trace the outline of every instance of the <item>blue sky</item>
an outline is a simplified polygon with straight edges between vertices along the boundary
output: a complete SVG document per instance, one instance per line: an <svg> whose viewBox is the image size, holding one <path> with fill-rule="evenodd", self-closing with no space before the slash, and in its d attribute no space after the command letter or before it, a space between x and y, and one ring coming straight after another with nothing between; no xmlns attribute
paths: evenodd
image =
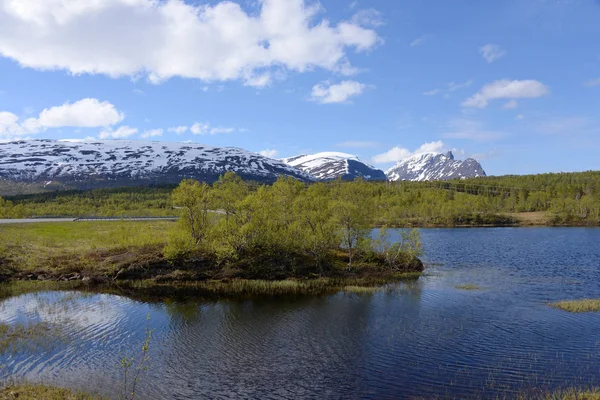
<svg viewBox="0 0 600 400"><path fill-rule="evenodd" d="M219 146L235 146L277 157L325 151L348 152L383 169L416 152L454 150L457 158L476 157L491 175L600 169L600 2L592 0L413 1L289 0L239 1L115 0L0 0L0 140L31 138L115 138L190 141Z"/></svg>

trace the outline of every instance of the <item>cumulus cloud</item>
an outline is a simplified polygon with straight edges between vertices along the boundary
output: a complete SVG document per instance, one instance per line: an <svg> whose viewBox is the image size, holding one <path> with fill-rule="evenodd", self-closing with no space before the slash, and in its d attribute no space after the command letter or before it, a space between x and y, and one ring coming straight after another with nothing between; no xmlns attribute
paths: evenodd
<svg viewBox="0 0 600 400"><path fill-rule="evenodd" d="M141 136L142 138L146 138L159 137L163 135L163 129L154 129L152 130L145 131L143 134L142 132Z"/></svg>
<svg viewBox="0 0 600 400"><path fill-rule="evenodd" d="M507 52L497 45L493 44L486 44L480 48L480 52L483 58L489 63L491 63L505 56L506 56Z"/></svg>
<svg viewBox="0 0 600 400"><path fill-rule="evenodd" d="M376 9L371 8L367 9L361 10L355 13L350 21L354 24L365 27L378 27L384 25L382 14Z"/></svg>
<svg viewBox="0 0 600 400"><path fill-rule="evenodd" d="M99 137L101 139L123 139L137 134L138 130L137 128L133 128L128 126L121 126L115 130L111 128L108 128L100 132Z"/></svg>
<svg viewBox="0 0 600 400"><path fill-rule="evenodd" d="M445 144L441 141L435 141L433 142L426 143L417 148L416 150L412 151L406 148L400 147L395 147L384 153L377 155L372 158L373 163L377 164L381 164L394 162L398 162L418 154L427 153L437 153L442 152L446 148Z"/></svg>
<svg viewBox="0 0 600 400"><path fill-rule="evenodd" d="M167 129L168 132L175 133L179 135L180 134L186 133L188 130L189 129L188 126L178 126L176 127L171 127Z"/></svg>
<svg viewBox="0 0 600 400"><path fill-rule="evenodd" d="M315 85L312 89L311 100L323 104L342 103L346 103L353 97L360 95L367 87L367 85L354 81L343 81L338 84L332 84L329 82L325 82Z"/></svg>
<svg viewBox="0 0 600 400"><path fill-rule="evenodd" d="M260 151L259 154L265 157L271 158L275 158L277 156L278 152L277 150L271 149L267 149Z"/></svg>
<svg viewBox="0 0 600 400"><path fill-rule="evenodd" d="M227 127L213 127L208 123L201 123L197 122L192 125L189 129L192 134L197 135L214 135L224 133L231 133L237 131L235 128Z"/></svg>
<svg viewBox="0 0 600 400"><path fill-rule="evenodd" d="M514 109L518 106L518 102L517 101L513 99L504 104L502 108L505 109Z"/></svg>
<svg viewBox="0 0 600 400"><path fill-rule="evenodd" d="M14 60L24 67L47 70L52 69L65 70L73 74L101 74L113 77L129 76L133 77L146 76L156 84L173 77L192 78L207 81L241 80L252 86L266 86L271 80L271 71L282 69L301 73L319 68L337 73L350 74L356 72L349 59L350 51L362 52L374 48L381 40L375 31L362 26L374 22L373 13L360 15L353 21L334 23L317 17L324 9L304 0L262 0L251 11L245 11L237 2L227 1L197 5L179 0L32 0L26 1L0 0L0 55Z"/></svg>
<svg viewBox="0 0 600 400"><path fill-rule="evenodd" d="M541 82L534 80L499 80L486 85L477 93L465 101L461 104L465 107L485 108L491 100L501 99L536 98L546 96L549 92L549 88Z"/></svg>
<svg viewBox="0 0 600 400"><path fill-rule="evenodd" d="M73 103L68 102L62 105L44 109L37 118L33 117L22 120L15 114L5 111L0 113L0 137L9 138L16 138L37 133L46 129L55 128L71 127L76 128L90 128L107 127L115 125L121 122L124 118L124 114L118 111L114 105L108 102L92 98L86 98Z"/></svg>

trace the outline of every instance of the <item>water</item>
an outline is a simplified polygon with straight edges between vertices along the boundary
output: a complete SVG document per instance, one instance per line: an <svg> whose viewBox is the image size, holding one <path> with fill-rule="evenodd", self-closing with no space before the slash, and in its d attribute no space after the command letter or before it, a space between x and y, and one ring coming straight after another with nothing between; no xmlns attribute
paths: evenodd
<svg viewBox="0 0 600 400"><path fill-rule="evenodd" d="M438 229L421 231L429 269L418 282L396 285L380 293L360 295L341 293L313 298L242 301L200 301L143 303L119 296L53 292L23 295L0 302L0 321L10 323L43 321L62 327L68 336L48 347L0 355L1 375L99 392L117 398L122 382L119 360L124 356L138 356L146 326L155 331L151 346L150 370L145 373L139 386L141 399L315 398L497 398L540 389L600 385L600 313L572 314L547 307L547 302L600 296L600 229L566 228L493 228L487 229ZM460 284L477 284L482 290L466 291L455 289Z"/></svg>

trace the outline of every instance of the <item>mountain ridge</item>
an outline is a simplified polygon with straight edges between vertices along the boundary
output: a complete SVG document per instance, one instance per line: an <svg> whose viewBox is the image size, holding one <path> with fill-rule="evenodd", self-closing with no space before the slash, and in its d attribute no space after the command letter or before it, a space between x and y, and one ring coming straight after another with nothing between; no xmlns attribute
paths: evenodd
<svg viewBox="0 0 600 400"><path fill-rule="evenodd" d="M391 181L400 181L404 180L413 181L426 181L445 180L473 178L487 176L479 162L471 157L464 160L456 160L452 152L449 151L445 154L433 152L416 154L399 162L393 167L386 171L387 178Z"/></svg>
<svg viewBox="0 0 600 400"><path fill-rule="evenodd" d="M281 160L289 165L300 169L321 181L326 181L340 178L343 180L353 180L357 178L361 178L366 180L381 181L387 180L385 173L383 171L363 162L355 155L338 152L321 152L309 155L304 154L282 159Z"/></svg>
<svg viewBox="0 0 600 400"><path fill-rule="evenodd" d="M212 182L225 172L232 171L246 179L264 182L273 182L281 175L293 177L306 182L315 181L311 176L280 161L265 157L242 149L231 147L215 147L192 143L180 143L124 140L64 141L39 139L0 143L0 179L24 182L59 182L72 188L87 188L153 184L178 184L182 179L189 178Z"/></svg>

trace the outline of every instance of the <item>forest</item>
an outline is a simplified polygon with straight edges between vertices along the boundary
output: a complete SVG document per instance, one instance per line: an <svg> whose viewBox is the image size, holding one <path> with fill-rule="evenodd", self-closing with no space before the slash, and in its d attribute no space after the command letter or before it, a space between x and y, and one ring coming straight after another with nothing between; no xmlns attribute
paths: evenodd
<svg viewBox="0 0 600 400"><path fill-rule="evenodd" d="M412 226L470 226L518 224L520 213L542 212L546 225L600 225L600 172L583 172L516 176L489 177L447 182L365 182L362 194L372 200L373 226L407 227ZM0 200L0 218L19 218L61 216L75 217L90 216L104 217L109 216L125 217L146 216L177 216L179 211L174 206L171 197L174 187L142 187L138 188L102 189L87 191L53 192L6 197ZM328 182L316 185L329 193L342 185L352 185L352 183ZM250 182L245 184L248 192L257 192L262 185Z"/></svg>

